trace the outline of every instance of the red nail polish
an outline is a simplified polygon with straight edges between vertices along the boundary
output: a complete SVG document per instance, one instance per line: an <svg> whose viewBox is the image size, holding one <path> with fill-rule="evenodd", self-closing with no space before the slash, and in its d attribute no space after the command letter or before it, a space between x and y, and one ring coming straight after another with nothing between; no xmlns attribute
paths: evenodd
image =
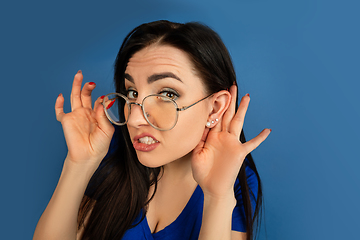
<svg viewBox="0 0 360 240"><path fill-rule="evenodd" d="M248 93L245 95L250 97L249 93Z"/></svg>
<svg viewBox="0 0 360 240"><path fill-rule="evenodd" d="M80 71L79 69L77 73L82 73L81 69Z"/></svg>
<svg viewBox="0 0 360 240"><path fill-rule="evenodd" d="M95 85L95 83L93 82L89 82L89 85Z"/></svg>
<svg viewBox="0 0 360 240"><path fill-rule="evenodd" d="M58 96L58 97L62 96L62 94L61 92Z"/></svg>
<svg viewBox="0 0 360 240"><path fill-rule="evenodd" d="M104 95L100 97L100 99L104 99L105 95Z"/></svg>
<svg viewBox="0 0 360 240"><path fill-rule="evenodd" d="M272 131L272 129L268 129L270 130L271 133Z"/></svg>
<svg viewBox="0 0 360 240"><path fill-rule="evenodd" d="M112 100L106 108L107 109L111 108L115 102L115 100Z"/></svg>

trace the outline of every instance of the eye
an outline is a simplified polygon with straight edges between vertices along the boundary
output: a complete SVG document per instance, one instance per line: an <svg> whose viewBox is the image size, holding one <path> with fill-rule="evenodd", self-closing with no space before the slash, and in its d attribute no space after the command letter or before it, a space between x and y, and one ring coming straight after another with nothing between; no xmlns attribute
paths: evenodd
<svg viewBox="0 0 360 240"><path fill-rule="evenodd" d="M164 90L159 93L159 94L167 97L173 100L177 99L179 96L179 95L176 91L168 89L169 90Z"/></svg>
<svg viewBox="0 0 360 240"><path fill-rule="evenodd" d="M129 100L133 100L137 99L138 95L138 92L132 89L128 89L127 92L127 98L128 96Z"/></svg>

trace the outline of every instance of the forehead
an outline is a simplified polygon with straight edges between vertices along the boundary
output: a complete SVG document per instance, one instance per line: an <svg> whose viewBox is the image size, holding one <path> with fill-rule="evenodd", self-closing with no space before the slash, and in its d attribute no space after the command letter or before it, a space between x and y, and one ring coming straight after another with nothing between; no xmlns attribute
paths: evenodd
<svg viewBox="0 0 360 240"><path fill-rule="evenodd" d="M204 90L203 82L197 75L194 66L187 53L177 48L170 46L158 45L154 44L139 51L134 54L129 60L125 73L131 75L134 79L139 81L143 81L150 76L154 74L165 73L170 72L179 77L186 87L193 88L193 87L202 89Z"/></svg>
<svg viewBox="0 0 360 240"><path fill-rule="evenodd" d="M156 65L172 66L173 67L186 70L195 71L195 70L186 52L171 46L155 45L151 45L137 52L130 58L127 66L128 68L137 67L145 67L149 65L153 67Z"/></svg>
<svg viewBox="0 0 360 240"><path fill-rule="evenodd" d="M189 93L202 92L206 93L206 89L202 80L197 74L192 62L187 53L177 48L171 46L154 44L137 52L130 58L126 68L125 73L131 76L134 81L135 85L147 86L149 82L148 80L151 76L164 73L170 73L175 75L181 81L174 80L171 78L166 78L169 80L159 81L165 83L170 81L177 86L178 86L180 91ZM157 80L154 84L158 84Z"/></svg>

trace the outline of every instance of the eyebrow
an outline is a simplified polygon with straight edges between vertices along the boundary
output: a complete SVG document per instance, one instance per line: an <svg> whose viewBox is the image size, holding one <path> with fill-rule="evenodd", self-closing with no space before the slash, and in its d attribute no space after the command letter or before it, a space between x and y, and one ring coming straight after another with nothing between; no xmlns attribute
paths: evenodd
<svg viewBox="0 0 360 240"><path fill-rule="evenodd" d="M177 76L173 73L169 72L164 72L162 73L157 73L152 75L148 77L147 81L149 84L161 79L168 78L172 78L177 80L181 82L183 81ZM125 72L124 76L126 79L133 83L134 83L134 80L132 76L126 73Z"/></svg>

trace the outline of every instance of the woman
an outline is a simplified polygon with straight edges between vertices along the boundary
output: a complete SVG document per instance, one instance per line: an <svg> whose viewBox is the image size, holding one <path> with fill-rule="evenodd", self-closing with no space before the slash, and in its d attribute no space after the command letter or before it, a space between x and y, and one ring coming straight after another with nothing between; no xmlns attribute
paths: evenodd
<svg viewBox="0 0 360 240"><path fill-rule="evenodd" d="M58 185L35 230L34 239L207 239L252 239L254 221L258 215L262 198L260 180L250 152L266 139L271 130L266 128L256 137L246 143L242 130L243 122L250 99L248 94L243 97L236 112L237 93L236 78L229 54L218 35L208 27L195 23L179 24L166 21L158 21L139 26L129 33L122 44L115 63L115 84L117 93L98 98L92 108L91 93L96 83L86 83L81 90L83 76L80 70L75 76L71 96L72 112L64 114L63 109L64 98L60 93L55 105L57 119L62 124L68 148L68 153ZM117 109L121 115L116 119ZM110 121L121 126L114 126Z"/></svg>

